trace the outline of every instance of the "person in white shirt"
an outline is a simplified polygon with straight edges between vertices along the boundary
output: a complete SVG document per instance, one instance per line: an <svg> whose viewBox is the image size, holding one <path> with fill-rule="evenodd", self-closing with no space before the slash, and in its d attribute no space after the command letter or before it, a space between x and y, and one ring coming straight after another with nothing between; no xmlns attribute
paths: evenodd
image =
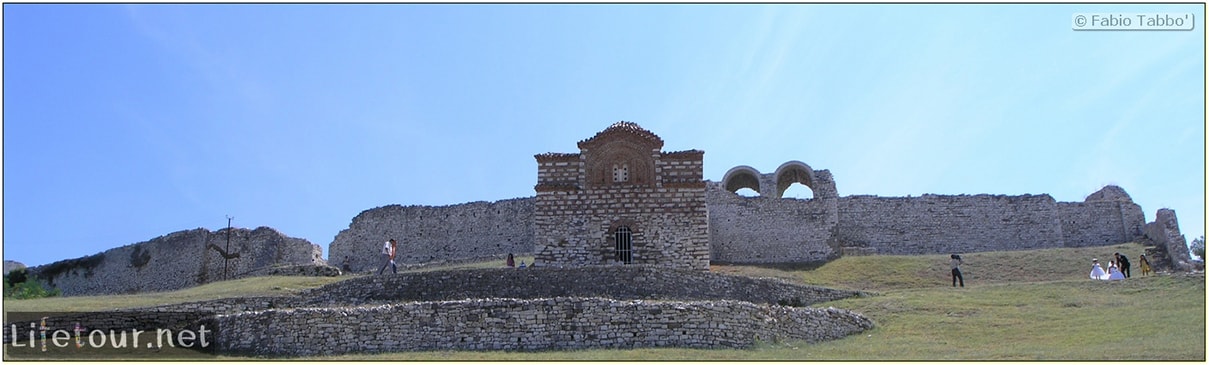
<svg viewBox="0 0 1209 365"><path fill-rule="evenodd" d="M964 279L960 270L960 266L963 262L960 256L956 254L952 254L950 263L953 282L953 286L957 287L960 280L960 286L964 288Z"/></svg>
<svg viewBox="0 0 1209 365"><path fill-rule="evenodd" d="M392 238L385 242L382 251L382 255L384 263L378 274L381 275L387 266L391 267L393 273L397 274L397 266L394 260L397 249L397 244L396 240Z"/></svg>

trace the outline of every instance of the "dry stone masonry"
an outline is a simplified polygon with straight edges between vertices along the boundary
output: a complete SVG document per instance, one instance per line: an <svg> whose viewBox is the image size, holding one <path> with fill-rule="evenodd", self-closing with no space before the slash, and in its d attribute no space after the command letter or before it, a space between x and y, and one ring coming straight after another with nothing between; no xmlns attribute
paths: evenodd
<svg viewBox="0 0 1209 365"><path fill-rule="evenodd" d="M473 299L437 302L414 302L374 306L269 310L216 316L218 352L278 356L301 356L421 350L531 350L599 348L687 347L694 348L748 347L759 341L803 340L813 342L835 339L872 328L872 321L846 310L759 305L737 301L702 301L678 302L633 300L624 301L602 298L546 298L542 299Z"/></svg>
<svg viewBox="0 0 1209 365"><path fill-rule="evenodd" d="M625 265L569 268L545 267L518 269L495 269L455 270L367 276L343 281L338 285L330 285L303 293L305 306L318 306L379 304L403 301L436 301L498 297L533 299L555 297L607 297L615 299L740 300L756 303L771 304L807 305L864 295L859 292L795 284L772 278L752 278L711 273L688 269L674 269L651 265Z"/></svg>
<svg viewBox="0 0 1209 365"><path fill-rule="evenodd" d="M698 348L749 347L757 341L799 340L813 342L835 339L872 328L872 321L848 310L811 308L801 306L857 296L865 293L794 284L778 279L739 277L646 264L608 267L499 269L461 270L352 278L291 296L233 298L95 313L62 314L47 319L50 328L70 328L77 323L90 330L184 328L195 330L204 324L213 335L217 353L268 356L300 356L366 352L457 349L470 350L521 350L662 347L691 347ZM23 336L29 320L41 315L27 315L4 324L4 342L13 342L12 325L17 325L16 336Z"/></svg>

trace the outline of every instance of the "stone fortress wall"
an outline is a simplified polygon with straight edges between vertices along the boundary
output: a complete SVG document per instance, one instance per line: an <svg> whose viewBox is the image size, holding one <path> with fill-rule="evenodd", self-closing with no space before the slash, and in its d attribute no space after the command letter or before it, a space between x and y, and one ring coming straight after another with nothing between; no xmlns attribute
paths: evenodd
<svg viewBox="0 0 1209 365"><path fill-rule="evenodd" d="M1155 221L1145 225L1142 211L1121 188L1109 185L1080 202L1057 202L1048 195L926 195L919 197L838 196L831 173L791 160L772 174L762 174L747 165L731 169L721 182L705 181L710 261L740 263L818 262L854 254L935 254L1111 245L1139 240L1162 248L1147 255L1157 258L1156 268L1189 269L1186 240L1179 232L1174 210L1160 209ZM503 259L507 254L530 255L536 253L534 197L487 202L478 202L447 206L384 206L363 211L330 245L331 265L338 267L348 255L352 272L370 272L381 268L379 253L386 238L400 240L398 263L404 265ZM225 231L196 230L173 233L147 242L116 248L96 255L30 268L67 295L114 294L178 289L222 279L224 258L218 249L225 245ZM232 250L244 256L228 261L232 278L288 272L332 274L332 270L282 270L281 265L323 265L320 247L263 227L256 230L233 229ZM809 186L815 195L809 199L779 198L793 182ZM746 186L761 193L759 197L742 197L733 192Z"/></svg>
<svg viewBox="0 0 1209 365"><path fill-rule="evenodd" d="M521 254L533 253L534 247L534 232L533 228L534 198L522 198L491 202L477 202L448 206L411 206L391 205L366 210L356 216L347 229L340 231L329 247L329 262L339 268L347 255L352 272L378 271L383 265L380 253L383 245L388 239L395 238L399 244L396 259L398 265L457 262L505 257L508 253Z"/></svg>
<svg viewBox="0 0 1209 365"><path fill-rule="evenodd" d="M823 261L847 254L895 254L904 255L1023 250L1063 247L1101 246L1140 241L1153 236L1146 233L1143 212L1119 186L1108 186L1090 195L1082 202L1056 202L1050 195L926 195L919 197L837 196L834 181L827 170L813 170L802 162L790 161L778 168L776 173L762 174L747 165L729 170L721 183L709 183L708 201L712 247L715 260L746 263L798 262ZM782 193L792 183L802 183L815 193L812 199L781 198ZM734 193L743 188L750 188L760 193L758 197L741 197Z"/></svg>
<svg viewBox="0 0 1209 365"><path fill-rule="evenodd" d="M836 257L839 253L830 244L834 228L840 219L837 206L840 200L831 173L826 170L815 170L804 163L792 161L781 165L774 174L762 174L750 166L739 166L731 169L725 174L722 182L707 182L707 202L712 260L722 262L749 263L814 262ZM812 188L815 196L811 199L774 199L765 197L780 196L795 182ZM734 193L741 188L749 188L759 193L761 197L743 197Z"/></svg>
<svg viewBox="0 0 1209 365"><path fill-rule="evenodd" d="M1142 211L1120 187L1108 186L1088 196L1083 202L1059 202L1048 195L926 195L919 197L837 196L830 171L811 169L814 197L810 199L779 198L776 174L751 173L755 178L748 182L706 182L706 202L711 260L716 262L755 263L817 262L833 259L846 254L934 254L1041 249L1046 248L1102 246L1147 240L1171 246L1176 255L1187 250L1171 210L1163 209L1154 222L1145 225ZM475 233L491 237L516 237L505 250L482 254L481 239L420 242L405 248L421 259L453 260L534 253L531 230L519 235L512 229L533 221L533 197L499 201L516 207L509 226L484 225L467 221L456 224L484 227ZM440 207L409 207L405 209L362 213L331 247L334 258L338 252L353 252L352 257L374 258L383 239L341 240L346 236L370 236L364 227L386 227L419 224L419 216L427 213L474 218L475 214L457 206ZM732 191L753 185L770 196L742 197ZM1186 253L1174 259L1190 262ZM451 224L430 219L435 224ZM806 166L797 162L787 166Z"/></svg>
<svg viewBox="0 0 1209 365"><path fill-rule="evenodd" d="M83 295L121 294L175 290L221 280L263 275L273 271L286 272L285 268L295 266L321 266L326 264L322 257L322 248L305 240L286 236L268 227L261 227L254 230L236 228L212 232L202 228L176 232L146 241L112 249L94 255L28 268L29 272L48 287L57 288L66 296ZM227 252L227 235L230 231L230 250Z"/></svg>

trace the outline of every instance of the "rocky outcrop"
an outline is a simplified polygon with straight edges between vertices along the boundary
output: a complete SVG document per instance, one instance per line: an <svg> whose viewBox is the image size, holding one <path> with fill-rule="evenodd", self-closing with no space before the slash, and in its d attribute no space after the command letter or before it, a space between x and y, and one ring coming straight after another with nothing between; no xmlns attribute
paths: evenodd
<svg viewBox="0 0 1209 365"><path fill-rule="evenodd" d="M8 260L3 260L3 274L6 275L13 271L19 269L23 269L27 267L24 264L16 261Z"/></svg>

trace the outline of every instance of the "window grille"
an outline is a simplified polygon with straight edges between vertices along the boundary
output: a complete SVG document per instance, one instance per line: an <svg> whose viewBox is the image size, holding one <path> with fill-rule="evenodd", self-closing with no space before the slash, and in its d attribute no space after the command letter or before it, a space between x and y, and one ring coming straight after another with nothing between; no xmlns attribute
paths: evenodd
<svg viewBox="0 0 1209 365"><path fill-rule="evenodd" d="M632 263L632 234L630 228L626 226L622 226L617 229L615 234L616 242L615 255L617 260L623 263L628 264Z"/></svg>

